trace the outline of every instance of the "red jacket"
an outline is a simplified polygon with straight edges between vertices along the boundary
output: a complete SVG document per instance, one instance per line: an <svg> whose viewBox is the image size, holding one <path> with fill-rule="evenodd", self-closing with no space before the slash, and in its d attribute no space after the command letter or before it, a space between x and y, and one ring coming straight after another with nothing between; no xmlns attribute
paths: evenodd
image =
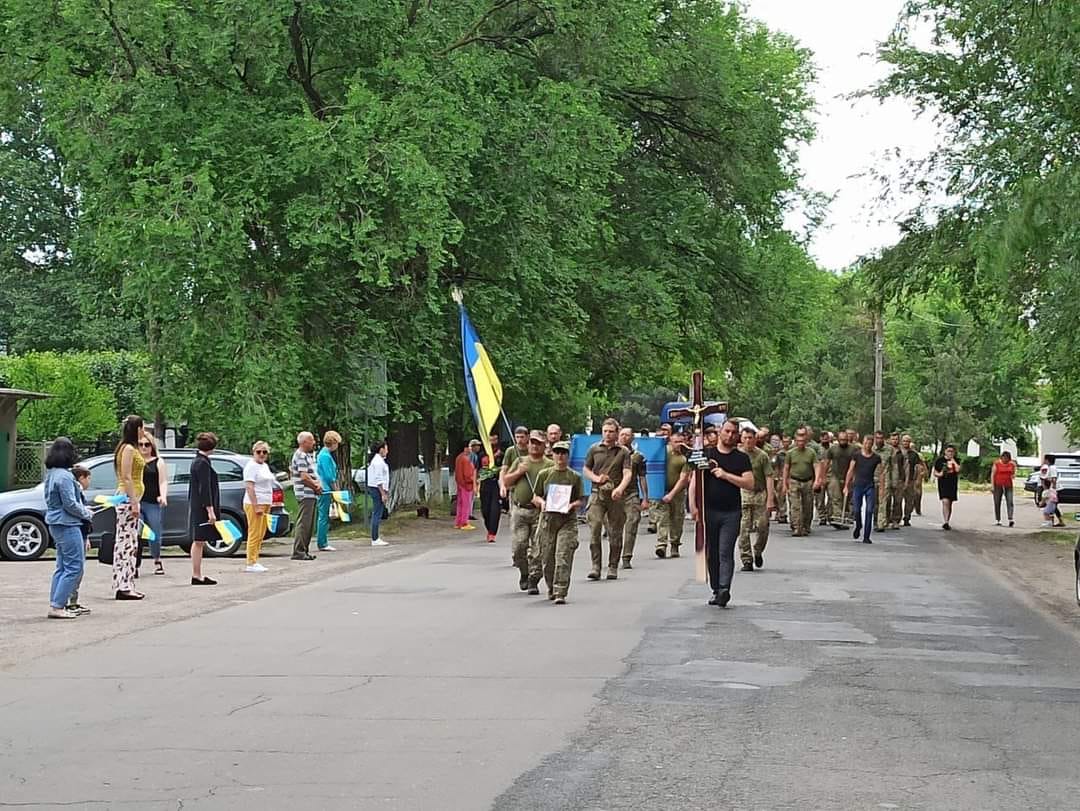
<svg viewBox="0 0 1080 811"><path fill-rule="evenodd" d="M462 452L456 457L454 474L456 484L459 490L474 490L476 482L476 469L473 463L471 453L467 450Z"/></svg>

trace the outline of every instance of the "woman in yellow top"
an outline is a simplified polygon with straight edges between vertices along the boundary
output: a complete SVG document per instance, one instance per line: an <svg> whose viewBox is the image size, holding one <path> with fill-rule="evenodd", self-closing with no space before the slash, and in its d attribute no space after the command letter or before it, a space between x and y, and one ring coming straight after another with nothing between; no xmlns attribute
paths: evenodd
<svg viewBox="0 0 1080 811"><path fill-rule="evenodd" d="M116 450L114 458L119 493L127 495L127 501L116 506L116 528L112 574L112 583L116 600L141 600L146 595L134 589L136 558L139 543L140 503L144 490L143 476L145 461L138 449L138 444L143 436L143 419L136 414L126 418L123 424L121 441Z"/></svg>

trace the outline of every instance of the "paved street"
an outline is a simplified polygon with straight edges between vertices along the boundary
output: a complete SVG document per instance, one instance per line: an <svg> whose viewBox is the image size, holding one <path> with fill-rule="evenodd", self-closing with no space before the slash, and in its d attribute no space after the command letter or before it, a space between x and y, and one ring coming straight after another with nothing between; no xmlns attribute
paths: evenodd
<svg viewBox="0 0 1080 811"><path fill-rule="evenodd" d="M1034 610L998 575L921 522L867 547L827 528L799 542L777 533L762 572L736 575L731 609L708 608L706 588L692 581L692 560L656 560L643 533L636 567L615 582L586 583L587 545L580 547L569 606L519 594L505 538L494 546L463 540L214 612L29 661L0 673L0 807L181 809L372 808L432 809L801 808L1075 808L1080 786L1080 647L1075 627Z"/></svg>

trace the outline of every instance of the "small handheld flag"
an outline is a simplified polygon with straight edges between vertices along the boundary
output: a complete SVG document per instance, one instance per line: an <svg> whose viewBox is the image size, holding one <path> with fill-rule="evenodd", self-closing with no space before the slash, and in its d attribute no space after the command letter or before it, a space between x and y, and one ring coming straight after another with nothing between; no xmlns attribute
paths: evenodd
<svg viewBox="0 0 1080 811"><path fill-rule="evenodd" d="M156 534L148 524L143 523L140 532L140 537L145 540L152 542L156 540L157 538Z"/></svg>
<svg viewBox="0 0 1080 811"><path fill-rule="evenodd" d="M122 494L106 495L99 495L94 498L94 502L108 508L109 507L115 507L122 504L126 504L129 500L127 494L120 493Z"/></svg>
<svg viewBox="0 0 1080 811"><path fill-rule="evenodd" d="M352 493L347 490L331 491L331 495L338 507L338 517L343 523L347 523L351 522L351 516L349 512L349 508L352 503Z"/></svg>
<svg viewBox="0 0 1080 811"><path fill-rule="evenodd" d="M231 519L216 521L214 525L218 532L222 540L230 543L240 540L244 535Z"/></svg>
<svg viewBox="0 0 1080 811"><path fill-rule="evenodd" d="M281 527L284 520L284 516L277 514L267 514L267 523L268 531L272 533L278 532Z"/></svg>

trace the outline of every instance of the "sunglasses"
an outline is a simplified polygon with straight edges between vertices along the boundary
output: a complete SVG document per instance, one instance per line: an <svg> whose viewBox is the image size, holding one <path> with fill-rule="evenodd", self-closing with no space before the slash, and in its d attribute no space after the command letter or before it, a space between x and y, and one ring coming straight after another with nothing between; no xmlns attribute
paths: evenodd
<svg viewBox="0 0 1080 811"><path fill-rule="evenodd" d="M255 455L268 455L268 451L266 450L260 450L262 449L254 451Z"/></svg>
<svg viewBox="0 0 1080 811"><path fill-rule="evenodd" d="M141 441L137 444L141 448L149 448L153 445L149 442Z"/></svg>

